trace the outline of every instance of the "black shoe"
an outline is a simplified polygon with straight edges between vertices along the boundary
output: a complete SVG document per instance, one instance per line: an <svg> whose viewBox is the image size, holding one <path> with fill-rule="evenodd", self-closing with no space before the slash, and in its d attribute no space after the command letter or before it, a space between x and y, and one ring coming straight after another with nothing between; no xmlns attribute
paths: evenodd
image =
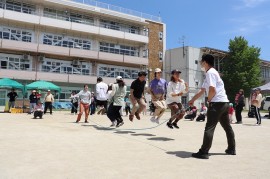
<svg viewBox="0 0 270 179"><path fill-rule="evenodd" d="M201 151L201 148L197 153L193 153L192 156L192 157L200 159L209 159L209 155L208 154Z"/></svg>
<svg viewBox="0 0 270 179"><path fill-rule="evenodd" d="M172 123L173 127L179 129L179 125L178 127L177 123Z"/></svg>
<svg viewBox="0 0 270 179"><path fill-rule="evenodd" d="M236 155L236 151L235 150L231 150L227 149L225 151L226 154L231 155Z"/></svg>
<svg viewBox="0 0 270 179"><path fill-rule="evenodd" d="M173 125L172 124L168 122L167 125L170 129L173 129Z"/></svg>
<svg viewBox="0 0 270 179"><path fill-rule="evenodd" d="M242 124L242 121L238 121L234 124Z"/></svg>
<svg viewBox="0 0 270 179"><path fill-rule="evenodd" d="M119 127L123 125L125 123L123 121L117 122L116 128L117 127Z"/></svg>
<svg viewBox="0 0 270 179"><path fill-rule="evenodd" d="M85 121L85 123L90 123L87 121Z"/></svg>

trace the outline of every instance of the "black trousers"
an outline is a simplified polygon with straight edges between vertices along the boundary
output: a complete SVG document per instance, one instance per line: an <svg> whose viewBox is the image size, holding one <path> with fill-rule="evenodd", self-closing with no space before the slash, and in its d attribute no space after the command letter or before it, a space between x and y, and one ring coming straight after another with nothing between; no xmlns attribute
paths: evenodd
<svg viewBox="0 0 270 179"><path fill-rule="evenodd" d="M71 113L76 113L77 115L78 103L79 102L74 102L76 103L72 103L72 106Z"/></svg>
<svg viewBox="0 0 270 179"><path fill-rule="evenodd" d="M42 118L43 114L43 112L41 111L35 111L34 114L34 118L38 118L36 117Z"/></svg>
<svg viewBox="0 0 270 179"><path fill-rule="evenodd" d="M221 125L225 131L226 132L228 147L227 149L231 150L235 150L235 137L234 132L230 124L230 122L228 113L229 109L229 103L221 102L217 103L211 103L209 104L209 108L207 112L207 121L204 133L203 143L201 147L201 149L204 153L208 153L212 145L213 138L215 129L218 122L220 122Z"/></svg>
<svg viewBox="0 0 270 179"><path fill-rule="evenodd" d="M241 112L242 114L243 108L244 106L240 104L239 103L236 107L235 114L237 122L242 122L242 117Z"/></svg>
<svg viewBox="0 0 270 179"><path fill-rule="evenodd" d="M44 114L46 114L48 107L50 111L50 114L52 114L52 102L45 102L45 105Z"/></svg>
<svg viewBox="0 0 270 179"><path fill-rule="evenodd" d="M107 112L107 116L111 121L112 122L116 121L118 122L122 122L123 120L120 113L120 110L122 106L114 106L112 102L109 107Z"/></svg>
<svg viewBox="0 0 270 179"><path fill-rule="evenodd" d="M261 124L261 120L260 109L253 105L251 107L254 112L255 116L257 120L257 124Z"/></svg>
<svg viewBox="0 0 270 179"><path fill-rule="evenodd" d="M130 106L126 106L125 109L126 115L128 115L128 113L131 114L131 110Z"/></svg>

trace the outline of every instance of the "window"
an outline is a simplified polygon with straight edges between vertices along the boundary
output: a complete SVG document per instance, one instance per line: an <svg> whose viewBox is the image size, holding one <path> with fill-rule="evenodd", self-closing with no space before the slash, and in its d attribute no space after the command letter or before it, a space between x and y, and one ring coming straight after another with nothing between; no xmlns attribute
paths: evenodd
<svg viewBox="0 0 270 179"><path fill-rule="evenodd" d="M30 14L34 14L36 10L34 5L25 3L23 2L10 0L6 0L6 3L2 0L0 2L0 8L4 8L8 10L19 12Z"/></svg>
<svg viewBox="0 0 270 179"><path fill-rule="evenodd" d="M28 42L32 42L32 36L34 34L30 31L19 29L13 28L1 27L0 25L0 39L5 39L19 41Z"/></svg>
<svg viewBox="0 0 270 179"><path fill-rule="evenodd" d="M139 52L137 47L135 47L124 45L119 45L111 43L104 42L100 42L100 51L103 52L118 54L130 56L139 56Z"/></svg>
<svg viewBox="0 0 270 179"><path fill-rule="evenodd" d="M122 76L123 78L132 79L136 79L139 71L140 71L140 69L124 67L119 66L107 65L98 65L98 76L104 77L108 77L115 78L118 76Z"/></svg>
<svg viewBox="0 0 270 179"><path fill-rule="evenodd" d="M27 71L31 70L32 66L31 68L32 60L30 59L23 59L23 56L15 55L10 55L0 54L1 68L1 69L5 69L22 70L27 70Z"/></svg>
<svg viewBox="0 0 270 179"><path fill-rule="evenodd" d="M145 27L143 30L143 35L148 36L149 36L149 29Z"/></svg>
<svg viewBox="0 0 270 179"><path fill-rule="evenodd" d="M45 9L44 7L44 16L46 17L58 19L72 22L85 24L92 25L94 24L94 18L87 15L81 14L75 12L63 11L50 8L46 7Z"/></svg>
<svg viewBox="0 0 270 179"><path fill-rule="evenodd" d="M42 64L41 68L43 72L58 73L72 74L85 75L89 75L91 74L92 64L87 62L78 62L78 65L74 66L72 61L68 61L52 59L45 58Z"/></svg>
<svg viewBox="0 0 270 179"><path fill-rule="evenodd" d="M159 52L159 60L162 61L163 61L163 52Z"/></svg>
<svg viewBox="0 0 270 179"><path fill-rule="evenodd" d="M43 37L43 44L57 46L67 47L70 48L74 48L87 50L91 50L91 41L89 40L85 40L77 38L70 37L66 37L58 35L50 34L44 34Z"/></svg>
<svg viewBox="0 0 270 179"><path fill-rule="evenodd" d="M162 41L163 41L163 32L159 32L159 40Z"/></svg>
<svg viewBox="0 0 270 179"><path fill-rule="evenodd" d="M115 30L121 31L120 30L121 28L119 23L111 21L101 19L100 22L101 27L110 29Z"/></svg>
<svg viewBox="0 0 270 179"><path fill-rule="evenodd" d="M148 49L147 49L143 51L143 57L146 58L148 57L149 51Z"/></svg>

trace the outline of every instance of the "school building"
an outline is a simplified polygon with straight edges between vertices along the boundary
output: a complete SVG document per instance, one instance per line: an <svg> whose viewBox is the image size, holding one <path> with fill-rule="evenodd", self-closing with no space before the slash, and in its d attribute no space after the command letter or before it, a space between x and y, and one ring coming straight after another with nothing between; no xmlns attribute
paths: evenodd
<svg viewBox="0 0 270 179"><path fill-rule="evenodd" d="M97 77L102 77L106 83L114 83L117 76L122 76L128 87L135 78L137 78L137 73L142 70L146 71L150 73L149 80L153 79L153 70L158 67L163 69L163 60L165 55L166 45L166 26L159 17L112 5L91 0L0 0L0 79L5 77L17 80L23 84L28 84L36 80L44 80L52 82L61 87L62 92L54 97L60 101L68 101L72 90L78 90L82 89L84 84L88 84L90 89L94 92ZM9 90L4 89L0 89L0 105L4 105L7 94ZM23 96L19 93L20 98Z"/></svg>

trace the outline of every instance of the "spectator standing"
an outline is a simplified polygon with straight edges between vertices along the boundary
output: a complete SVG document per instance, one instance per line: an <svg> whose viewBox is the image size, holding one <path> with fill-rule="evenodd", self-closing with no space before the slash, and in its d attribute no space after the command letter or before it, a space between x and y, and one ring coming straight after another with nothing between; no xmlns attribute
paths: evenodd
<svg viewBox="0 0 270 179"><path fill-rule="evenodd" d="M52 104L54 101L54 96L52 95L50 90L49 89L44 99L45 103L44 115L45 114L46 114L48 107L50 111L51 116L52 114Z"/></svg>
<svg viewBox="0 0 270 179"><path fill-rule="evenodd" d="M235 111L236 121L237 119L236 124L242 124L242 114L241 114L245 105L244 99L245 100L244 94L244 90L242 89L240 89L238 95L237 93L235 99L236 109Z"/></svg>
<svg viewBox="0 0 270 179"><path fill-rule="evenodd" d="M9 112L10 110L10 109L15 107L15 103L16 99L18 96L18 95L15 91L15 89L11 89L11 93L10 91L7 95L8 98L9 96Z"/></svg>
<svg viewBox="0 0 270 179"><path fill-rule="evenodd" d="M77 114L78 108L78 101L79 101L78 97L74 96L76 95L76 93L74 90L71 95L71 104L72 102L71 114Z"/></svg>
<svg viewBox="0 0 270 179"><path fill-rule="evenodd" d="M34 109L37 104L38 101L36 93L36 90L33 90L31 95L29 96L30 104L30 111L29 112L30 114L34 112Z"/></svg>

